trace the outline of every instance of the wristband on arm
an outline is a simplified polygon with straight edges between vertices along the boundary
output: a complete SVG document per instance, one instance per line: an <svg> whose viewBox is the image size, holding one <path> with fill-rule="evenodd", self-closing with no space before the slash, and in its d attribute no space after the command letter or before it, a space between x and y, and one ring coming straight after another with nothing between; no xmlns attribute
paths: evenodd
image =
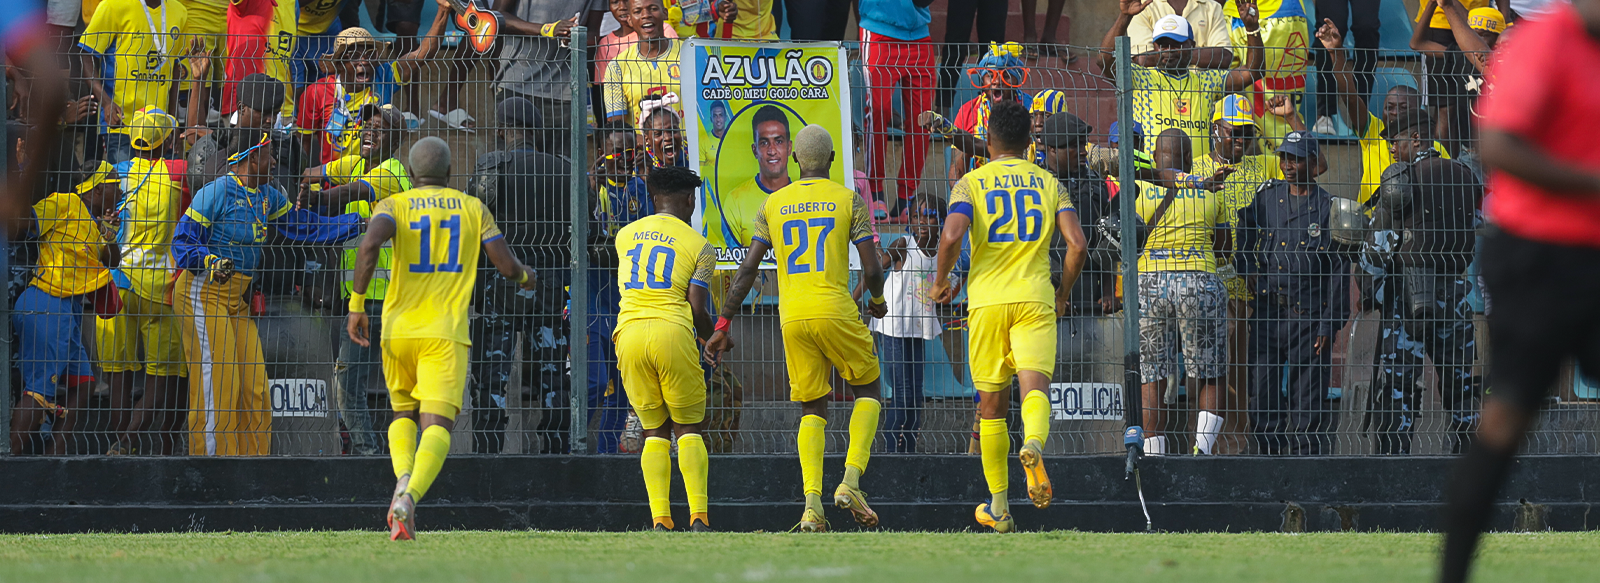
<svg viewBox="0 0 1600 583"><path fill-rule="evenodd" d="M520 271L520 275L516 281L519 285L527 282L531 276L531 268L524 267Z"/></svg>
<svg viewBox="0 0 1600 583"><path fill-rule="evenodd" d="M540 30L540 35L546 37L555 37L555 31L559 23L555 22L543 24Z"/></svg>
<svg viewBox="0 0 1600 583"><path fill-rule="evenodd" d="M724 317L720 317L715 325L714 331L728 331L731 326L731 319Z"/></svg>
<svg viewBox="0 0 1600 583"><path fill-rule="evenodd" d="M349 300L348 308L351 313L364 313L365 307L366 294L354 292L352 290Z"/></svg>
<svg viewBox="0 0 1600 583"><path fill-rule="evenodd" d="M871 296L869 292L869 300L872 305L883 305L886 301L886 297L882 296Z"/></svg>

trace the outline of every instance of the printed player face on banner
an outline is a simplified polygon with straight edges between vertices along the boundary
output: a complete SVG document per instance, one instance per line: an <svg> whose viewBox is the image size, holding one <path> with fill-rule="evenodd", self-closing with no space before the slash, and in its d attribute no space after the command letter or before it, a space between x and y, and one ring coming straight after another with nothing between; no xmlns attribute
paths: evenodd
<svg viewBox="0 0 1600 583"><path fill-rule="evenodd" d="M747 43L691 40L683 54L682 91L688 134L692 165L705 182L694 221L715 248L720 268L736 269L750 243L755 217L767 196L801 178L792 154L792 136L808 123L822 125L834 136L850 136L848 84L845 80L842 49L834 44ZM829 178L852 189L853 146L841 143Z"/></svg>

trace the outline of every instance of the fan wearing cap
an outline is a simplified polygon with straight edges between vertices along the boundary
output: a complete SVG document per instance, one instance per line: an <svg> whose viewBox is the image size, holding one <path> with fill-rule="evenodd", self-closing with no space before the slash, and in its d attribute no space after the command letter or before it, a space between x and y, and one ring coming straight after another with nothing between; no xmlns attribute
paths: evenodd
<svg viewBox="0 0 1600 583"><path fill-rule="evenodd" d="M108 453L131 453L137 446L136 438L148 431L154 431L154 452L170 455L181 440L182 416L159 412L185 408L182 377L186 375L185 357L171 303L170 287L177 268L170 251L175 227L192 191L187 161L164 158L171 149L175 119L158 109L147 108L134 114L128 124L134 155L130 161L118 165L124 197L116 207L116 240L121 250L120 261L112 273L120 291L122 312L113 318L97 320L98 355L110 389L113 414L112 425L119 439ZM144 372L143 398L132 404L136 374Z"/></svg>
<svg viewBox="0 0 1600 583"><path fill-rule="evenodd" d="M47 418L53 419L50 454L65 455L82 413L74 410L87 406L94 379L92 365L82 341L81 324L86 295L105 289L116 291L107 265L116 265L117 251L115 244L108 243L110 229L96 218L105 216L121 192L114 169L108 162L92 161L85 165L85 177L73 192L37 196L31 201L39 250L38 264L29 287L21 294L12 311L12 321L17 332L24 393L12 413L10 439L12 452L32 451L28 441L44 439L36 433ZM65 399L57 399L58 387L65 387Z"/></svg>
<svg viewBox="0 0 1600 583"><path fill-rule="evenodd" d="M325 164L359 150L361 142L359 112L363 106L389 104L398 85L407 85L416 79L425 61L434 57L440 45L444 27L451 15L446 6L440 8L427 34L414 50L392 61L388 59L389 43L377 39L362 27L348 28L338 34L332 51L323 57L323 65L330 74L308 87L302 95L296 124L301 134L303 152L319 152L316 163Z"/></svg>
<svg viewBox="0 0 1600 583"><path fill-rule="evenodd" d="M1384 173L1387 182L1369 204L1373 204L1372 221L1377 230L1370 251L1362 255L1361 266L1373 276L1363 292L1363 303L1379 310L1381 342L1375 356L1372 402L1368 404L1376 454L1409 454L1420 402L1418 384L1424 373L1425 359L1431 359L1438 372L1441 408L1449 415L1445 446L1453 453L1461 453L1471 441L1478 421L1478 404L1484 389L1481 378L1473 376L1476 348L1472 309L1466 299L1471 289L1463 275L1475 255L1477 218L1484 191L1476 175L1464 164L1441 157L1432 147L1428 131L1434 125L1426 112L1416 111L1388 126L1384 134L1397 165ZM1394 180L1395 173L1403 167L1405 179Z"/></svg>
<svg viewBox="0 0 1600 583"><path fill-rule="evenodd" d="M1198 156L1210 152L1208 132L1213 104L1227 94L1242 90L1260 79L1264 59L1257 10L1252 1L1244 4L1243 22L1247 33L1246 57L1240 67L1229 70L1192 68L1195 43L1189 21L1172 14L1157 21L1153 40L1156 51L1136 56L1132 71L1134 118L1148 133L1159 134L1169 129L1180 129L1191 137L1193 150ZM1103 71L1109 76L1116 76L1116 67L1112 61L1116 38L1125 34L1132 19L1143 11L1146 5L1137 0L1122 0L1122 10L1102 41L1100 60ZM1146 141L1147 152L1154 146L1153 141Z"/></svg>
<svg viewBox="0 0 1600 583"><path fill-rule="evenodd" d="M1155 49L1153 39L1158 21L1167 16L1178 15L1190 23L1196 45L1193 61L1198 68L1226 68L1234 59L1229 32L1231 23L1222 3L1217 0L1155 0L1147 3L1147 7L1132 19L1128 31L1132 53L1137 54L1150 52Z"/></svg>
<svg viewBox="0 0 1600 583"><path fill-rule="evenodd" d="M189 370L189 454L194 455L267 455L270 448L271 410L260 338L246 295L263 255L269 227L289 240L320 245L336 244L361 235L363 218L354 213L329 218L299 209L277 188L269 184L278 159L269 134L262 132L257 140L241 143L229 157L231 173L201 188L178 222L173 238L172 253L180 271L173 289L173 309L178 316Z"/></svg>
<svg viewBox="0 0 1600 583"><path fill-rule="evenodd" d="M1326 397L1331 381L1333 349L1331 339L1349 317L1348 274L1354 250L1332 239L1330 217L1334 197L1314 182L1317 160L1321 157L1316 139L1308 132L1296 131L1287 134L1276 151L1278 174L1263 185L1248 205L1238 211L1239 242L1235 265L1251 282L1252 301L1249 317L1248 362L1252 364L1247 384L1250 431L1261 454L1319 455L1333 453L1337 411Z"/></svg>
<svg viewBox="0 0 1600 583"><path fill-rule="evenodd" d="M1045 167L1053 173L1070 196L1084 234L1089 255L1083 269L1083 275L1074 286L1070 300L1077 314L1108 314L1118 310L1113 267L1116 261L1112 245L1096 226L1111 213L1111 197L1106 177L1089 167L1090 151L1094 146L1088 140L1095 129L1075 114L1063 112L1051 116L1044 124L1039 142L1046 155ZM1062 346L1065 354L1082 354L1070 346ZM1064 260L1053 247L1052 253L1055 263ZM1062 339L1088 338L1077 334L1067 334ZM1098 312L1083 308L1097 304ZM1068 381L1087 381L1091 379L1062 379ZM1087 347L1078 350L1094 350Z"/></svg>
<svg viewBox="0 0 1600 583"><path fill-rule="evenodd" d="M981 166L988 161L986 140L955 126L934 111L925 111L918 118L919 125L927 128L951 141L952 147L957 157L951 164L951 179L957 179L962 175ZM1037 139L1029 145L1025 158L1042 167L1046 162L1046 151L1039 146L1038 137L1042 135L1045 122L1051 115L1067 111L1066 94L1060 90L1046 89L1031 97L1021 96L1028 105L1031 119L1031 134ZM956 170L959 165L965 170Z"/></svg>
<svg viewBox="0 0 1600 583"><path fill-rule="evenodd" d="M336 208L368 218L376 202L413 188L410 176L398 157L405 120L393 105L368 106L360 110L362 144L359 153L349 154L325 165L307 168L301 178L302 204L314 208ZM345 336L341 340L335 368L335 379L338 391L335 403L351 435L351 454L372 455L381 451L381 442L366 412L366 390L381 363L379 350L372 346L363 347ZM378 264L368 289L367 298L380 301L385 298L392 259L392 245L380 249ZM344 278L340 286L341 297L348 298L352 287L356 256L356 241L345 241L340 265ZM373 338L381 338L381 304L369 304ZM334 185L330 188L320 188L324 183Z"/></svg>
<svg viewBox="0 0 1600 583"><path fill-rule="evenodd" d="M272 131L285 100L285 84L263 73L254 73L244 78L237 85L232 113L214 133L210 129L186 130L185 136L200 135L192 143L188 153L190 169L198 179L199 184L209 184L229 172L228 155L240 142L249 141L253 144L262 132Z"/></svg>
<svg viewBox="0 0 1600 583"><path fill-rule="evenodd" d="M1379 186L1383 172L1395 161L1383 136L1386 127L1423 108L1421 93L1414 87L1407 85L1396 85L1386 93L1381 108L1381 117L1370 113L1366 96L1358 89L1351 66L1343 50L1343 36L1331 20L1325 20L1316 32L1317 39L1330 56L1336 92L1350 116L1350 126L1359 137L1362 169L1361 180L1357 187L1357 201L1366 205ZM1450 157L1444 146L1435 140L1434 147L1443 157Z"/></svg>
<svg viewBox="0 0 1600 583"><path fill-rule="evenodd" d="M1027 82L1029 70L1020 57L1024 47L1013 42L1004 44L991 43L991 50L973 69L968 70L980 92L978 96L961 105L954 120L954 129L961 130L981 140L987 138L990 112L994 104L1004 101L1020 102L1026 107L1032 105L1032 98L1017 89ZM961 174L976 168L979 164L952 162L952 179L958 179ZM1063 100L1056 103L1064 108L1065 104ZM956 154L965 155L959 149Z"/></svg>

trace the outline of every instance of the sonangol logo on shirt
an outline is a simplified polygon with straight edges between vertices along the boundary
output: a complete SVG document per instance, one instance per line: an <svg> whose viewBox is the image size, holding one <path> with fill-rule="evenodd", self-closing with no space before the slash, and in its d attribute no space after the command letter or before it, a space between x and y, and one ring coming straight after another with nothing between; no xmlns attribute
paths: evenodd
<svg viewBox="0 0 1600 583"><path fill-rule="evenodd" d="M1177 114L1182 115L1188 115L1190 112L1190 100L1186 98L1174 98L1174 108Z"/></svg>

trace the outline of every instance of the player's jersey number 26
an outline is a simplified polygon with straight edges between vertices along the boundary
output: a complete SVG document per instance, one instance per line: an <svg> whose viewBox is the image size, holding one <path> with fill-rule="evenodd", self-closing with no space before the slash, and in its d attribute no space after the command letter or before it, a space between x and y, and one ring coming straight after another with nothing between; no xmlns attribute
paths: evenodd
<svg viewBox="0 0 1600 583"><path fill-rule="evenodd" d="M987 241L991 243L1007 243L1015 241L1031 242L1039 240L1044 233L1045 225L1045 217L1043 196L1041 192L1031 189L1018 189L1014 191L1003 189L995 189L987 192L984 196L987 214L992 220L989 226Z"/></svg>

